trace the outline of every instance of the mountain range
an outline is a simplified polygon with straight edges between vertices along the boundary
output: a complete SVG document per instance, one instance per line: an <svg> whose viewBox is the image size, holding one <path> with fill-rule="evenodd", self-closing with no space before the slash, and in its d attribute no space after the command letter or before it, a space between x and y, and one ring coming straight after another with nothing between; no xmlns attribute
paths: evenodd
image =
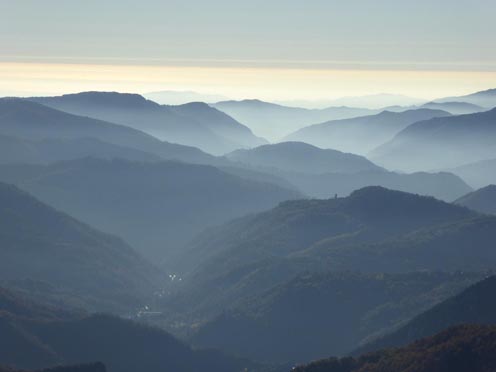
<svg viewBox="0 0 496 372"><path fill-rule="evenodd" d="M197 148L164 142L142 132L128 127L86 117L69 114L37 103L25 100L4 98L0 100L0 135L28 140L37 141L52 139L61 140L68 140L92 138L111 144L130 148L153 154L165 159L174 159L194 163L210 164L218 162L217 158L203 152Z"/></svg>
<svg viewBox="0 0 496 372"><path fill-rule="evenodd" d="M414 171L430 169L442 169L458 167L465 164L494 158L496 151L496 108L485 112L447 117L440 117L418 122L401 131L390 141L378 147L369 154L370 159L378 164L390 169L400 169L406 171Z"/></svg>
<svg viewBox="0 0 496 372"><path fill-rule="evenodd" d="M56 109L77 115L85 116L127 126L145 132L168 142L197 147L207 152L218 155L240 148L256 146L265 143L263 139L255 137L249 129L224 113L203 103L192 103L176 106L168 106L160 105L137 94L128 94L113 92L84 92L53 97L34 97L28 99Z"/></svg>
<svg viewBox="0 0 496 372"><path fill-rule="evenodd" d="M110 160L88 158L48 165L0 165L0 179L15 184L31 193L41 200L95 227L122 237L140 252L150 259L162 261L181 249L182 244L206 227L222 223L245 214L271 208L284 200L302 197L298 192L269 183L255 181L229 174L213 167L175 162L134 162L118 159Z"/></svg>
<svg viewBox="0 0 496 372"><path fill-rule="evenodd" d="M476 105L490 109L496 107L496 89L488 89L488 90L476 92L468 95L452 97L447 97L435 100L435 102L441 102L439 103L450 102L464 102Z"/></svg>
<svg viewBox="0 0 496 372"><path fill-rule="evenodd" d="M410 125L416 122L437 117L452 116L448 112L440 110L424 109L417 109L400 112L396 112L384 111L378 114L340 120L334 120L312 125L301 129L287 136L285 140L300 141L309 143L322 148L330 148L342 151L365 155L378 146L390 140L398 133Z"/></svg>
<svg viewBox="0 0 496 372"><path fill-rule="evenodd" d="M375 187L370 187L354 192L350 197L325 200L308 200L288 201L269 211L244 217L201 233L183 250L180 258L174 264L183 279L177 294L168 301L180 314L204 321L216 316L227 308L240 304L241 299L259 295L270 287L281 284L304 272L349 271L375 273L387 272L398 273L420 270L440 271L445 270L483 270L491 268L495 261L490 244L494 219L481 217L469 209L426 197ZM469 249L465 243L470 240L482 245L468 258ZM449 248L453 240L457 241L453 255L449 257ZM415 231L427 230L414 240ZM415 244L425 244L418 249L419 255L415 254ZM391 248L381 250L374 247L389 246L390 241ZM473 218L481 224L474 223L476 228L471 229ZM165 300L161 306L169 306ZM442 266L443 259L448 263ZM396 240L403 243L395 245ZM442 236L436 242L437 235ZM446 225L455 227L447 229Z"/></svg>
<svg viewBox="0 0 496 372"><path fill-rule="evenodd" d="M313 174L334 173L355 173L363 171L377 171L382 169L371 162L364 157L352 154L329 149L322 149L303 142L282 142L282 143L260 146L253 149L245 150L237 150L226 155L229 160L253 167L263 169L268 169L280 170L290 172L300 172Z"/></svg>
<svg viewBox="0 0 496 372"><path fill-rule="evenodd" d="M323 109L309 109L279 105L254 99L255 100L230 101L218 102L212 106L224 112L250 128L256 134L273 141L277 141L291 133L310 124L317 123L329 120L349 118L377 113L377 111L361 108L343 107L330 107Z"/></svg>

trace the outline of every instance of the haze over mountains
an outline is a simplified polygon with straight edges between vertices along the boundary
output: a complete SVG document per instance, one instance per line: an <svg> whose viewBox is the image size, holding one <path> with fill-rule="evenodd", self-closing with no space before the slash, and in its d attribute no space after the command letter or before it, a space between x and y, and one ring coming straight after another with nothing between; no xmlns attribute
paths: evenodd
<svg viewBox="0 0 496 372"><path fill-rule="evenodd" d="M0 365L11 365L15 371L68 366L51 372L118 372L170 370L176 372L267 372L302 371L357 372L412 371L487 372L496 369L492 286L496 263L496 194L493 187L496 152L496 119L492 91L425 102L386 95L371 97L367 106L308 109L278 105L256 100L161 105L134 93L88 92L51 97L0 98L0 346ZM155 96L169 101L175 97L162 93Z"/></svg>
<svg viewBox="0 0 496 372"><path fill-rule="evenodd" d="M378 147L370 153L371 159L383 166L390 168L408 171L415 171L428 168L429 169L452 168L461 165L493 158L496 150L496 108L485 112L448 117L440 117L418 122L401 131L390 141Z"/></svg>
<svg viewBox="0 0 496 372"><path fill-rule="evenodd" d="M258 145L264 143L263 139L255 137L250 130L230 117L215 109L203 103L194 103L176 106L163 106L136 94L125 94L113 92L83 92L85 93L72 94L55 97L38 97L29 99L56 109L78 115L86 116L128 126L155 136L160 139L175 143L197 147L205 151L216 154L221 154L242 147Z"/></svg>
<svg viewBox="0 0 496 372"><path fill-rule="evenodd" d="M341 119L368 115L376 112L368 109L341 106L322 109L309 109L279 105L258 100L254 100L230 101L218 102L212 106L226 113L252 129L256 134L273 141L280 139L294 131L304 127L307 125L333 119Z"/></svg>
<svg viewBox="0 0 496 372"><path fill-rule="evenodd" d="M342 151L351 152L364 155L378 146L390 140L398 133L410 125L416 122L437 117L450 116L449 113L441 110L421 109L417 109L397 113L395 112L384 111L378 114L374 115L342 120L330 121L320 124L315 124L296 131L285 138L291 140L307 142L323 148L332 148Z"/></svg>
<svg viewBox="0 0 496 372"><path fill-rule="evenodd" d="M49 283L52 287L60 287L75 296L80 296L87 305L94 303L94 308L102 310L110 307L113 301L129 306L135 306L140 303L139 299L159 289L158 283L165 277L159 270L143 259L131 248L117 237L102 233L78 221L43 204L26 193L10 185L0 184L1 213L2 225L0 237L2 254L0 280L7 281L21 280L27 278L31 280Z"/></svg>
<svg viewBox="0 0 496 372"><path fill-rule="evenodd" d="M16 184L45 202L91 225L123 237L148 258L162 261L178 249L194 234L206 228L246 214L270 208L285 200L301 197L299 193L276 185L243 179L226 173L214 167L173 162L143 163L116 159L110 160L87 158L45 166L11 165L0 166L0 180Z"/></svg>
<svg viewBox="0 0 496 372"><path fill-rule="evenodd" d="M0 131L2 135L17 137L32 140L56 139L62 140L86 138L90 137L116 145L128 147L155 154L165 159L174 159L197 163L210 163L215 161L214 157L203 152L196 148L163 142L143 132L121 125L114 124L95 119L70 114L39 104L25 100L4 98L0 100Z"/></svg>
<svg viewBox="0 0 496 372"><path fill-rule="evenodd" d="M284 142L276 144L265 145L249 150L238 150L225 156L237 166L277 175L293 185L306 195L318 198L328 198L336 195L347 196L355 190L372 185L377 185L399 190L433 196L445 200L452 201L470 191L470 187L460 178L452 174L445 172L428 173L422 172L407 174L389 172L366 159L365 157L329 149L321 149L303 142Z"/></svg>
<svg viewBox="0 0 496 372"><path fill-rule="evenodd" d="M492 108L496 107L496 89L488 89L488 90L477 92L463 96L453 97L448 97L434 100L437 102L464 102L476 105L487 108Z"/></svg>

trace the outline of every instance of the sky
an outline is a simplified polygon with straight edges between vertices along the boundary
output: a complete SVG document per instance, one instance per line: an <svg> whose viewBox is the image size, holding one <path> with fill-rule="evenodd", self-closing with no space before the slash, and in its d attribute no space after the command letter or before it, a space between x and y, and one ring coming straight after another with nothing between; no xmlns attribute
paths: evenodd
<svg viewBox="0 0 496 372"><path fill-rule="evenodd" d="M271 100L312 99L329 99L345 96L386 93L403 94L426 99L467 93L496 87L496 41L494 29L495 0L419 0L415 1L393 0L299 0L254 0L248 1L208 0L0 0L0 95L55 94L85 90L114 90L143 93L160 90L188 90L219 94L234 98L259 98Z"/></svg>

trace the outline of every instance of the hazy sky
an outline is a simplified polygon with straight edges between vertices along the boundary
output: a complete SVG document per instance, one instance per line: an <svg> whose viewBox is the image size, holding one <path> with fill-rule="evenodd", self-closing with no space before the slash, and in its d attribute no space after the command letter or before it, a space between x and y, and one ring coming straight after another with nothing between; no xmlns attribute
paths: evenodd
<svg viewBox="0 0 496 372"><path fill-rule="evenodd" d="M87 89L122 90L143 92L164 89L186 89L218 93L236 97L253 96L276 99L306 98L311 99L383 92L399 93L431 98L438 95L463 93L496 86L496 40L494 28L496 0L419 0L415 1L393 0L325 0L253 0L249 1L223 0L140 0L0 0L0 94L23 92L54 93Z"/></svg>

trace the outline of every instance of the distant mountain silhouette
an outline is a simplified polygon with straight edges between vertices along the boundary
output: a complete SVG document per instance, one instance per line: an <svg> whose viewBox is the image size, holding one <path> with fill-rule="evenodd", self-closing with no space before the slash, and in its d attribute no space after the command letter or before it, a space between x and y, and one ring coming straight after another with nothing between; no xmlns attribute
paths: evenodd
<svg viewBox="0 0 496 372"><path fill-rule="evenodd" d="M273 141L279 140L292 132L311 124L331 120L342 119L373 114L377 112L369 109L345 107L331 107L323 109L309 109L279 105L254 99L255 100L230 101L218 102L212 106L226 113L247 126L257 134Z"/></svg>
<svg viewBox="0 0 496 372"><path fill-rule="evenodd" d="M3 290L0 291L0 363L18 368L41 369L47 368L44 372L105 372L104 364L109 372L166 371L189 372L193 371L222 372L242 371L245 367L255 371L256 364L240 359L229 357L215 351L193 350L164 331L110 315L95 315L87 316L69 315L65 317L45 316L45 310L41 311L36 310L36 304L30 302L28 308L24 311L3 306ZM101 363L83 366L49 368L58 365L70 365L82 363L91 363L88 361L100 361ZM25 307L25 300L18 297L15 301Z"/></svg>
<svg viewBox="0 0 496 372"><path fill-rule="evenodd" d="M185 91L167 90L162 91L158 91L147 93L143 95L146 98L156 102L160 104L173 105L179 105L194 102L201 102L212 103L226 100L228 98L222 95L214 94L208 94L200 93L193 91Z"/></svg>
<svg viewBox="0 0 496 372"><path fill-rule="evenodd" d="M384 332L463 289L481 276L465 274L418 273L391 275L377 274L369 275L346 273L327 273L323 274L305 274L243 301L233 309L226 311L200 328L193 338L195 344L206 347L215 347L237 354L260 360L275 362L303 363L330 355L342 355L356 348L359 343L375 334Z"/></svg>
<svg viewBox="0 0 496 372"><path fill-rule="evenodd" d="M114 303L124 307L135 306L159 287L164 277L159 270L140 257L136 252L118 238L98 231L40 202L14 186L0 183L0 217L3 221L0 230L1 249L0 272L0 280L20 280L26 278L47 282L87 299L87 303L96 303L95 308L100 309L112 308Z"/></svg>
<svg viewBox="0 0 496 372"><path fill-rule="evenodd" d="M309 143L322 148L332 148L337 150L355 153L364 155L381 144L390 140L398 133L413 123L423 120L439 117L450 116L448 112L440 110L422 109L415 109L402 112L394 112L384 111L379 114L341 120L335 120L309 126L301 129L287 136L285 140L301 141Z"/></svg>
<svg viewBox="0 0 496 372"><path fill-rule="evenodd" d="M496 288L496 277L492 276L473 285L454 297L450 298L417 316L405 325L394 332L370 343L361 348L358 352L367 352L384 348L402 346L421 338L431 336L448 328L462 324L485 324L496 325L496 301L494 295Z"/></svg>
<svg viewBox="0 0 496 372"><path fill-rule="evenodd" d="M284 142L276 144L265 145L249 150L238 150L225 156L237 166L245 168L249 171L256 171L274 175L293 185L306 195L316 198L329 198L335 195L346 196L358 189L368 186L377 185L392 189L432 196L448 201L452 201L472 190L465 182L453 174L445 173L423 173L405 174L389 172L372 163L364 157L329 149L324 150L302 142Z"/></svg>
<svg viewBox="0 0 496 372"><path fill-rule="evenodd" d="M4 98L0 100L0 135L17 137L23 139L38 141L48 139L66 140L70 139L93 138L116 145L128 147L157 155L164 159L173 159L196 163L206 163L210 164L218 162L216 158L203 152L196 148L164 142L142 132L128 127L86 117L78 116L50 108L37 103L25 100Z"/></svg>
<svg viewBox="0 0 496 372"><path fill-rule="evenodd" d="M140 253L159 261L178 251L184 243L203 229L249 213L271 208L281 201L302 197L299 193L273 184L245 179L226 173L214 167L173 162L146 163L117 160L110 161L90 158L45 166L0 166L0 179L16 184L47 203L93 226L118 235L130 242Z"/></svg>
<svg viewBox="0 0 496 372"><path fill-rule="evenodd" d="M66 160L72 160L91 156L99 158L110 159L118 158L137 161L161 161L160 157L156 155L132 148L110 144L93 138L65 139L26 140L0 135L0 163L9 164L23 163L34 164L46 164Z"/></svg>
<svg viewBox="0 0 496 372"><path fill-rule="evenodd" d="M489 89L487 90L478 92L463 96L451 97L436 99L435 102L442 102L440 103L449 102L465 102L473 104L487 108L492 108L496 107L496 89Z"/></svg>
<svg viewBox="0 0 496 372"><path fill-rule="evenodd" d="M252 147L266 142L254 136L249 129L227 115L203 103L194 103L177 106L162 106L139 95L113 92L83 92L54 97L35 97L29 99L51 107L74 114L86 116L128 126L145 132L166 141L196 147L213 154L222 154L239 148Z"/></svg>
<svg viewBox="0 0 496 372"><path fill-rule="evenodd" d="M374 109L380 109L388 105L407 106L416 105L424 102L424 100L399 94L380 93L378 94L373 94L358 96L351 96L339 98L329 101L329 105L343 105L353 107L364 107Z"/></svg>
<svg viewBox="0 0 496 372"><path fill-rule="evenodd" d="M238 150L226 155L229 160L242 163L250 166L262 168L275 168L283 171L296 172L301 172L314 174L331 173L354 173L364 171L376 171L382 169L363 157L358 155L343 153L339 151L327 149L326 150L301 142L284 142L276 144L265 145L249 150Z"/></svg>
<svg viewBox="0 0 496 372"><path fill-rule="evenodd" d="M464 206L481 213L492 214L496 214L496 185L490 185L475 191L464 196L460 198L455 201L456 204Z"/></svg>
<svg viewBox="0 0 496 372"><path fill-rule="evenodd" d="M477 188L481 188L491 184L496 184L496 158L484 160L472 163L462 165L455 168L448 169L448 171L453 173L461 177L469 184L473 187Z"/></svg>
<svg viewBox="0 0 496 372"><path fill-rule="evenodd" d="M424 108L436 110L442 110L450 113L455 115L469 114L488 110L487 108L476 105L471 103L463 102L436 102L432 101L434 102L429 102L422 105L421 108Z"/></svg>
<svg viewBox="0 0 496 372"><path fill-rule="evenodd" d="M434 336L420 340L403 348L379 351L375 353L367 354L357 358L331 358L310 363L309 365L293 368L294 372L409 372L488 372L496 369L496 362L494 356L494 351L496 347L496 327L492 326L463 325L442 332Z"/></svg>
<svg viewBox="0 0 496 372"><path fill-rule="evenodd" d="M370 153L370 157L374 162L391 169L401 169L407 171L453 168L464 164L493 158L496 151L496 109L485 112L448 117L442 117L418 122L408 127L399 133L389 142L377 148Z"/></svg>

